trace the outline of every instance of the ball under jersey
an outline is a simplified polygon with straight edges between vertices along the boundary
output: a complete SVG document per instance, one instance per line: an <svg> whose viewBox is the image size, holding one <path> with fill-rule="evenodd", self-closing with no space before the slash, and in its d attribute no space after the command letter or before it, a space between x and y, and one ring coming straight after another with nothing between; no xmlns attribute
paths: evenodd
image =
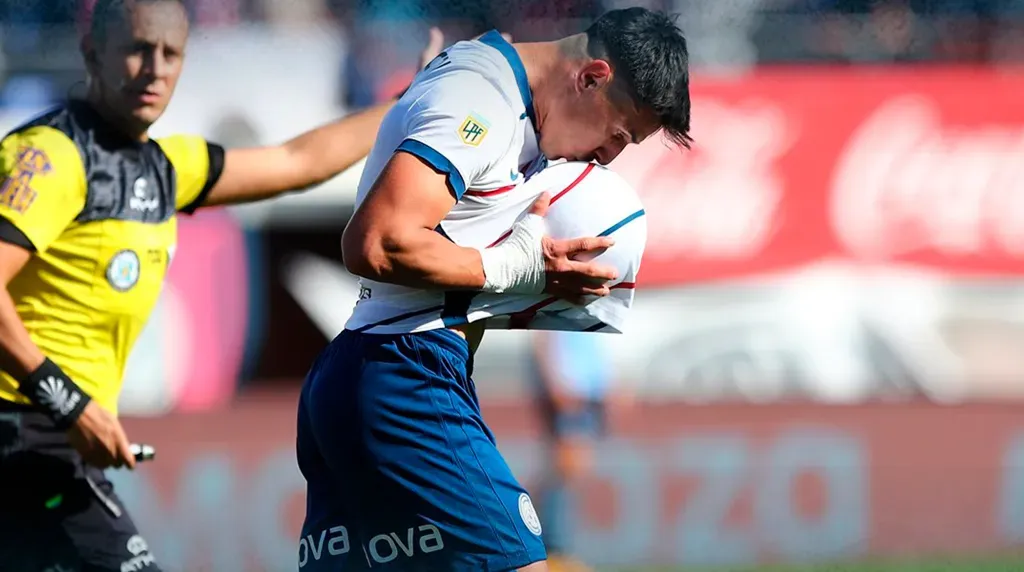
<svg viewBox="0 0 1024 572"><path fill-rule="evenodd" d="M474 41L462 41L445 50L418 75L409 89L384 119L360 180L356 201L358 207L392 155L398 151L413 154L447 176L448 186L458 201L435 230L462 247L484 248L497 243L522 213L544 189L525 183L549 164L539 150L532 96L523 63L514 48L494 30ZM359 299L345 329L361 332L388 334L427 331L486 319L488 328L524 328L566 330L621 331L620 316L609 312L597 317L587 312L563 313L556 319L545 319L550 301L539 307L537 296L497 297L476 292L427 291L362 279ZM488 319L524 313L532 315L530 320Z"/></svg>
<svg viewBox="0 0 1024 572"><path fill-rule="evenodd" d="M195 211L220 176L225 150L198 137L175 136L143 143L127 140L111 130L86 102L73 101L17 129L0 140L0 240L31 250L34 254L7 287L33 342L99 404L115 413L126 360L159 295L176 243L176 213ZM18 381L0 371L0 401L30 403L17 389Z"/></svg>

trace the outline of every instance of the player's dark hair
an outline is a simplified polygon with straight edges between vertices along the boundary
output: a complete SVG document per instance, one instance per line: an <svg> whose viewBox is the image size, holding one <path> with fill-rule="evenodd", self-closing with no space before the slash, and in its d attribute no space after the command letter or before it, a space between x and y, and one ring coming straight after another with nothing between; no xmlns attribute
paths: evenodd
<svg viewBox="0 0 1024 572"><path fill-rule="evenodd" d="M103 45L107 38L107 33L111 25L124 22L127 16L128 8L140 4L160 2L175 2L184 6L184 0L97 0L92 10L89 30L95 45Z"/></svg>
<svg viewBox="0 0 1024 572"><path fill-rule="evenodd" d="M691 142L690 131L689 59L686 41L682 31L668 14L637 7L609 11L597 19L586 31L589 57L608 61L618 78L622 78L635 104L656 113L665 134L675 143L688 147Z"/></svg>

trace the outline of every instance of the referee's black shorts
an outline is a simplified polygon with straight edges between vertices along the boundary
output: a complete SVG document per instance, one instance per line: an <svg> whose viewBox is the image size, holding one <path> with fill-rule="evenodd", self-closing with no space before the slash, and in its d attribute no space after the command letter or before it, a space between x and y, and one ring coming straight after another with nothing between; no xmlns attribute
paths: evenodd
<svg viewBox="0 0 1024 572"><path fill-rule="evenodd" d="M70 445L64 432L54 427L47 417L24 406L0 401L0 569L4 572L159 572L147 545L101 470L86 465Z"/></svg>

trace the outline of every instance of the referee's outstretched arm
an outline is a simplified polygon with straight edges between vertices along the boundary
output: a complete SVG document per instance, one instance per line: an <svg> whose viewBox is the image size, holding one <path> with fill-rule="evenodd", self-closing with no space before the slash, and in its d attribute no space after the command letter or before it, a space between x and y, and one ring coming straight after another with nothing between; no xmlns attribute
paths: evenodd
<svg viewBox="0 0 1024 572"><path fill-rule="evenodd" d="M199 206L213 206L257 201L292 191L302 190L320 184L352 167L370 153L382 120L396 101L392 101L355 113L305 133L281 145L246 149L226 150L222 174ZM420 68L424 67L440 53L444 46L444 37L438 28L431 28L428 44L420 55Z"/></svg>

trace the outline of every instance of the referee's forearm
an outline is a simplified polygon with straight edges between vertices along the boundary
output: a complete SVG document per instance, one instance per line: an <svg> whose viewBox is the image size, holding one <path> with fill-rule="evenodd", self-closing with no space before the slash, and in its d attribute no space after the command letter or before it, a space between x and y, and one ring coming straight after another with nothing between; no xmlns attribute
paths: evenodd
<svg viewBox="0 0 1024 572"><path fill-rule="evenodd" d="M384 117L394 103L390 101L385 103L351 114L305 133L285 143L284 147L291 156L301 158L296 162L304 166L293 188L304 188L325 181L350 168L369 154L376 139L378 129Z"/></svg>
<svg viewBox="0 0 1024 572"><path fill-rule="evenodd" d="M38 368L46 358L41 350L35 345L16 310L13 300L6 288L0 288L0 367L16 379L23 379Z"/></svg>

